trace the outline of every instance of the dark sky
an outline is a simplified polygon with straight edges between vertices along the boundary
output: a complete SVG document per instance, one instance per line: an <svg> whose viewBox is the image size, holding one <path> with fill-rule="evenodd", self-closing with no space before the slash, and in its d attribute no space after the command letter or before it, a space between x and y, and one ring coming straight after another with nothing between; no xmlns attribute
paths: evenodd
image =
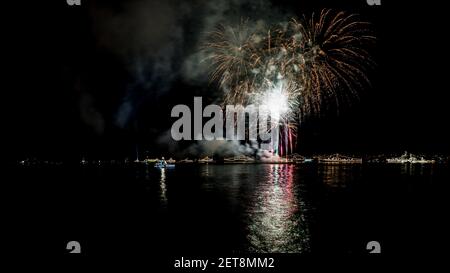
<svg viewBox="0 0 450 273"><path fill-rule="evenodd" d="M356 152L365 153L414 151L419 152L450 152L448 129L449 112L444 71L448 62L448 50L443 41L448 32L444 27L445 9L428 1L416 5L411 1L382 1L381 7L368 6L364 0L344 1L219 1L215 3L208 1L82 1L82 7L69 7L62 1L34 1L30 4L4 8L3 13L7 14L4 25L8 28L7 53L8 86L2 89L7 98L3 101L8 137L6 143L18 158L29 156L48 158L78 159L84 155L107 158L127 156L134 153L136 145L156 156L166 149L159 141L171 126L170 109L178 103L192 103L193 96L211 93L215 87L205 83L204 74L194 66L196 47L203 32L219 20L233 20L237 17L261 17L271 20L281 17L299 16L330 7L360 14L363 19L372 22L378 41L371 53L378 65L369 75L374 88L362 91L362 100L339 114L329 113L319 119L311 119L301 128L299 149L303 152Z"/></svg>

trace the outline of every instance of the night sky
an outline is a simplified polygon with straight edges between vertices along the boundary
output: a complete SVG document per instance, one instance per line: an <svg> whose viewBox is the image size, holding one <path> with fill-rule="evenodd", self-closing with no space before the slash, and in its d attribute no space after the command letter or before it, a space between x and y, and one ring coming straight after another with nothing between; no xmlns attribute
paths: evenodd
<svg viewBox="0 0 450 273"><path fill-rule="evenodd" d="M396 1L382 1L381 7L368 6L365 0L343 1L248 1L170 1L82 1L81 7L71 7L62 1L36 1L2 9L8 15L3 26L9 29L7 42L10 48L7 53L8 86L2 89L7 99L3 101L8 136L7 144L17 158L32 157L77 160L82 156L102 158L115 158L132 157L137 146L153 155L158 156L173 148L168 147L162 141L174 120L169 116L173 106L180 103L191 104L195 95L204 95L204 103L218 99L217 87L208 83L207 75L195 65L195 56L202 33L216 23L241 17L273 19L284 17L299 16L330 7L360 14L362 19L371 22L378 42L370 51L378 66L368 73L374 87L361 91L361 101L343 109L338 116L331 111L320 118L311 118L300 128L299 151L303 153L341 152L365 154L378 153L401 153L405 151L432 153L450 153L448 122L450 111L446 97L447 89L442 83L447 80L444 70L448 61L448 50L441 41L448 32L444 27L444 9L427 1L417 4L410 1L401 4Z"/></svg>

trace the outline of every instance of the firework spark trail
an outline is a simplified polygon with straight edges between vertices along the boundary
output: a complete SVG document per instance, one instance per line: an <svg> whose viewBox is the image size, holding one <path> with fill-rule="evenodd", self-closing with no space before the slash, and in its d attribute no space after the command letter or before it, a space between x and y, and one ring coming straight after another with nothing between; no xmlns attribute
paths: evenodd
<svg viewBox="0 0 450 273"><path fill-rule="evenodd" d="M358 92L362 86L370 83L365 74L366 67L375 65L364 46L374 41L375 37L370 35L369 24L365 22L358 21L355 14L347 15L343 12L334 13L330 10L322 10L319 16L313 15L309 21L305 24L304 31L305 38L311 46L305 51L306 61L305 68L306 80L305 85L309 89L305 96L310 96L309 100L314 102L309 105L309 111L315 111L320 112L322 104L322 100L334 100L338 110L341 103L351 103L352 99L358 98Z"/></svg>
<svg viewBox="0 0 450 273"><path fill-rule="evenodd" d="M284 142L286 154L293 142L296 125L306 116L320 114L321 110L335 104L337 111L341 105L350 103L358 97L358 92L365 84L370 84L365 71L374 64L365 46L376 39L370 34L369 24L358 20L356 15L324 9L318 14L302 20L292 19L288 22L282 22L268 29L251 29L246 20L236 27L220 26L212 33L204 48L207 52L212 67L211 80L219 83L220 88L224 91L224 104L245 104L265 105L272 110L273 126L280 126L279 145Z"/></svg>
<svg viewBox="0 0 450 273"><path fill-rule="evenodd" d="M225 103L232 104L245 104L247 98L247 94L255 89L256 77L254 77L254 70L260 65L261 57L257 54L260 52L258 48L258 39L257 35L251 32L247 25L247 22L243 22L236 28L224 26L219 26L217 30L211 33L209 42L205 44L205 49L211 53L209 57L211 64L214 68L211 77L212 81L216 81L220 84L221 89L225 91Z"/></svg>

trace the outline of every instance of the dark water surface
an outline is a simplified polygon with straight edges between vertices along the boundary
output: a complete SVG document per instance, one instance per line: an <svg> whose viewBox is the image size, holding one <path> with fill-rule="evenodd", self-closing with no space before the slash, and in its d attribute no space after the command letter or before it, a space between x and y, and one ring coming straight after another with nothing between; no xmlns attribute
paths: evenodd
<svg viewBox="0 0 450 273"><path fill-rule="evenodd" d="M85 167L47 166L18 167L11 182L16 184L20 195L15 205L21 209L15 215L20 227L16 236L26 238L31 244L40 245L43 252L56 253L65 252L65 244L71 240L81 241L83 252L91 255L110 253L166 253L170 254L223 253L231 254L256 253L365 254L367 242L374 240L381 242L383 254L430 252L439 244L445 196L444 185L450 181L448 167L443 165L290 165L179 165L175 169L161 170L145 166L89 166Z"/></svg>

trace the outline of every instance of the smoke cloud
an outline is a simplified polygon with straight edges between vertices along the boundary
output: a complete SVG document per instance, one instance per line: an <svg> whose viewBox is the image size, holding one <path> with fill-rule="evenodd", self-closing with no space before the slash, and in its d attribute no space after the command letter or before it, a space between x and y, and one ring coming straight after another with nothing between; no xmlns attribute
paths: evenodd
<svg viewBox="0 0 450 273"><path fill-rule="evenodd" d="M251 26L256 28L265 26L269 21L280 18L280 13L275 10L269 0L212 0L208 1L198 0L191 1L173 0L134 0L123 3L114 3L99 1L90 2L90 15L92 22L92 30L98 47L116 56L129 73L131 79L124 92L114 116L114 124L120 128L126 128L135 121L141 107L150 107L162 96L168 95L174 84L178 81L188 85L197 86L205 86L209 80L209 65L203 61L206 57L204 51L200 50L208 34L221 24L228 25L237 25L243 20L252 19ZM180 154L219 154L223 155L234 154L255 154L257 149L251 145L242 145L238 142L214 141L201 141L185 149L179 149L178 144L173 142L169 134L165 133L159 136L157 142L168 146L169 151L176 152ZM94 116L90 123L97 123L95 127L98 132L102 131L104 127L99 114L91 112L90 117ZM83 104L89 105L89 100L85 98ZM88 116L88 111L84 111L81 115Z"/></svg>

